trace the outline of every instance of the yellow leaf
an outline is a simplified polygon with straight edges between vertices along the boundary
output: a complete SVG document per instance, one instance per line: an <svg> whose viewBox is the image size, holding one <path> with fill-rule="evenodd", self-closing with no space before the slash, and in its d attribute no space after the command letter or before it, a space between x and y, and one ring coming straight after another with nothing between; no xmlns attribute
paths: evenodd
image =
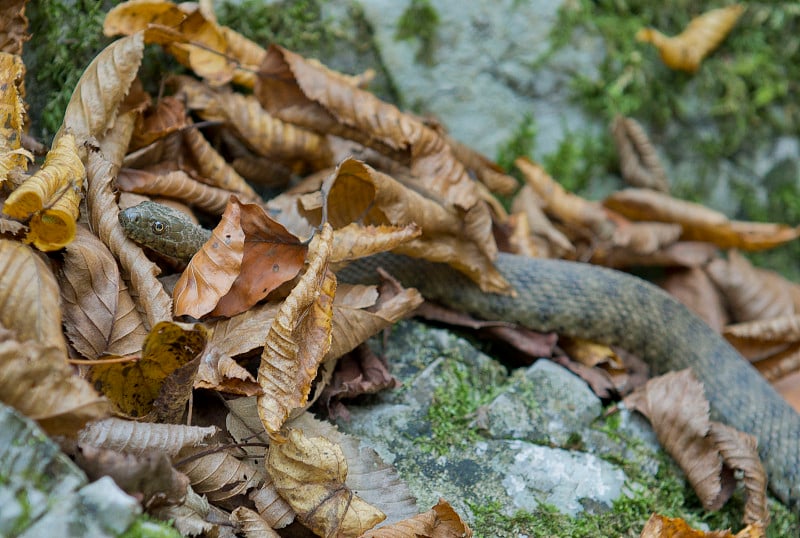
<svg viewBox="0 0 800 538"><path fill-rule="evenodd" d="M345 485L348 471L348 465L341 448L324 437L306 437L300 429L290 429L286 443L271 443L267 460L267 470L280 494L294 509L299 519L318 535L327 537L344 536L359 536L386 518L381 511L367 503Z"/></svg>
<svg viewBox="0 0 800 538"><path fill-rule="evenodd" d="M168 322L161 322L152 329L145 340L141 358L134 361L96 365L91 367L88 377L97 389L107 396L120 412L131 417L145 417L154 410L154 403L163 393L168 378L198 357L205 347L207 338L205 329L199 325L186 329L179 324ZM178 407L182 407L188 398L188 392L185 397Z"/></svg>
<svg viewBox="0 0 800 538"><path fill-rule="evenodd" d="M0 89L0 185L5 181L10 171L16 169L23 170L27 169L28 159L33 159L32 155L21 147L22 128L24 119L25 111L23 99L25 67L20 57L0 51L0 78L4 83Z"/></svg>
<svg viewBox="0 0 800 538"><path fill-rule="evenodd" d="M693 19L682 33L673 37L667 37L655 29L647 28L640 30L636 35L637 40L651 43L656 46L662 59L667 66L675 70L681 70L691 73L697 71L702 60L711 52L718 47L736 23L738 19L745 10L745 6L741 4L734 4L727 7L711 10Z"/></svg>
<svg viewBox="0 0 800 538"><path fill-rule="evenodd" d="M67 134L58 138L54 146L48 154L43 167L10 194L3 207L3 212L12 217L22 220L30 219L30 231L25 242L31 242L39 249L45 251L58 250L74 239L82 188L86 172L79 156L74 136Z"/></svg>

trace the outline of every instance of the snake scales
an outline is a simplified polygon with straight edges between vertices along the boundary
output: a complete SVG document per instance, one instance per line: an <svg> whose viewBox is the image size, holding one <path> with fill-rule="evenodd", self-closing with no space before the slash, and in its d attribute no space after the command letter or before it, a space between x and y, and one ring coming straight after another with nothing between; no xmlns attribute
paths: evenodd
<svg viewBox="0 0 800 538"><path fill-rule="evenodd" d="M800 417L748 363L723 339L679 302L652 284L624 273L586 264L556 260L534 259L500 253L495 265L517 292L516 298L484 293L466 277L447 266L390 254L383 254L358 261L339 273L340 280L353 283L368 283L377 281L375 269L380 266L391 273L406 286L418 288L425 297L474 314L486 319L514 322L536 330L549 331L620 346L639 355L658 373L690 367L703 383L715 417L756 437L773 493L796 512L800 511ZM209 237L210 232L192 223L181 213L152 202L145 202L120 213L120 222L130 238L165 254L184 259L189 259Z"/></svg>

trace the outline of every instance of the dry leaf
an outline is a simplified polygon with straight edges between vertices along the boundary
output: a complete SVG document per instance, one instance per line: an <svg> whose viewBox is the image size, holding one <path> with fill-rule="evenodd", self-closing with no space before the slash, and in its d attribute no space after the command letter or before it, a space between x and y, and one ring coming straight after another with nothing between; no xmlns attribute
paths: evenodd
<svg viewBox="0 0 800 538"><path fill-rule="evenodd" d="M261 203L261 198L253 189L226 161L211 145L197 129L190 128L183 131L183 141L188 152L191 156L201 177L210 185L236 193L238 197L246 202Z"/></svg>
<svg viewBox="0 0 800 538"><path fill-rule="evenodd" d="M131 192L152 195L161 195L176 199L215 215L220 215L224 210L231 195L229 191L204 184L190 177L186 172L179 170L163 173L156 173L144 170L122 169L115 180L120 189Z"/></svg>
<svg viewBox="0 0 800 538"><path fill-rule="evenodd" d="M260 155L286 160L301 159L315 163L316 168L333 166L332 156L326 138L313 132L285 122L269 114L253 96L248 96L229 91L216 91L188 77L174 77L170 80L176 84L180 93L186 96L188 107L197 110L205 120L224 120L238 135L244 143Z"/></svg>
<svg viewBox="0 0 800 538"><path fill-rule="evenodd" d="M193 378L198 366L200 355L206 344L206 331L201 325L186 329L175 323L161 322L152 329L145 340L141 359L127 362L100 364L91 367L88 376L92 383L109 398L121 413L130 417L145 418L151 415L154 420L174 423L180 420L191 390Z"/></svg>
<svg viewBox="0 0 800 538"><path fill-rule="evenodd" d="M645 415L651 423L661 444L678 463L706 509L717 510L728 500L735 486L731 470L743 469L748 493L748 517L762 521L768 518L763 498L766 490L766 475L760 463L754 437L744 434L733 436L728 429L709 420L709 405L703 394L702 384L696 380L690 370L686 369L650 379L643 390L638 390L625 398L625 404Z"/></svg>
<svg viewBox="0 0 800 538"><path fill-rule="evenodd" d="M523 157L515 159L515 164L522 173L526 182L544 202L544 208L547 213L555 217L568 226L572 226L588 231L592 236L601 239L609 239L614 231L615 225L607 216L600 205L567 192L540 166Z"/></svg>
<svg viewBox="0 0 800 538"><path fill-rule="evenodd" d="M209 344L200 363L194 383L195 388L202 388L246 396L252 396L261 394L262 390L251 373L230 357L220 352Z"/></svg>
<svg viewBox="0 0 800 538"><path fill-rule="evenodd" d="M693 529L683 520L679 518L671 518L653 513L641 533L639 538L737 538L729 531L709 531L709 532Z"/></svg>
<svg viewBox="0 0 800 538"><path fill-rule="evenodd" d="M348 469L348 465L340 448L323 437L306 437L300 430L290 429L285 443L271 443L267 463L267 471L272 476L278 490L294 509L300 520L319 536L331 537L340 536L359 536L385 519L385 514L368 504L345 485Z"/></svg>
<svg viewBox="0 0 800 538"><path fill-rule="evenodd" d="M210 511L210 507L207 500L196 493L190 487L187 491L186 501L181 505L177 506L160 507L152 511L152 515L166 521L172 521L176 528L182 535L191 536L196 536L206 532L219 531L219 526L206 520Z"/></svg>
<svg viewBox="0 0 800 538"><path fill-rule="evenodd" d="M66 354L60 349L31 340L19 341L10 330L0 327L0 399L35 421L50 435L74 436L87 422L107 416L110 411L108 402L99 396L86 381L77 377L66 361Z"/></svg>
<svg viewBox="0 0 800 538"><path fill-rule="evenodd" d="M280 535L272 529L272 528L258 513L243 506L240 506L231 513L231 522L237 524L246 538L280 538Z"/></svg>
<svg viewBox="0 0 800 538"><path fill-rule="evenodd" d="M360 395L377 393L385 389L390 389L399 387L401 383L391 374L385 360L374 353L366 345L362 345L343 357L337 362L331 382L323 390L319 400L328 408L328 417L349 419L349 413L340 400L344 398L353 398Z"/></svg>
<svg viewBox="0 0 800 538"><path fill-rule="evenodd" d="M385 175L358 161L347 159L340 163L334 171L324 182L322 190L327 193L327 215L329 223L336 229L340 229L354 222L376 226L402 226L414 223L422 229L422 236L397 246L395 252L439 262L447 263L469 276L485 291L508 292L508 284L494 267L491 259L484 254L482 247L464 236L463 214L415 191L404 186L389 176ZM314 194L300 198L302 209L315 224L322 218L322 198Z"/></svg>
<svg viewBox="0 0 800 538"><path fill-rule="evenodd" d="M45 262L28 247L18 242L0 239L0 326L13 331L17 339L22 342L30 340L55 349L65 361L67 355L67 345L61 330L61 314L58 285L52 272Z"/></svg>
<svg viewBox="0 0 800 538"><path fill-rule="evenodd" d="M493 259L496 253L488 207L483 203L475 183L471 181L463 166L453 155L449 145L434 131L412 116L402 113L395 107L381 101L372 94L355 88L338 74L275 45L271 45L262 64L254 94L266 110L284 120L316 131L351 139L396 158L402 163L408 163L411 171L409 179L415 188L434 193L462 215L463 236L474 243L485 257Z"/></svg>
<svg viewBox="0 0 800 538"><path fill-rule="evenodd" d="M705 270L699 267L693 267L674 271L660 284L663 288L685 305L717 332L721 332L723 327L728 323L729 319L722 296L713 283Z"/></svg>
<svg viewBox="0 0 800 538"><path fill-rule="evenodd" d="M525 213L533 236L543 238L548 248L548 253L552 250L552 256L557 258L574 254L575 248L566 236L553 225L544 213L543 208L545 204L541 197L537 194L531 185L526 184L518 192L512 204L512 211Z"/></svg>
<svg viewBox="0 0 800 538"><path fill-rule="evenodd" d="M78 442L93 446L136 455L141 455L152 452L162 452L173 458L185 449L207 445L209 439L217 433L218 429L212 426L207 427L189 426L174 424L162 424L125 420L117 418L108 418L87 424L78 434L77 438Z"/></svg>
<svg viewBox="0 0 800 538"><path fill-rule="evenodd" d="M619 157L622 178L631 185L637 187L652 189L663 192L669 192L669 184L664 170L654 148L642 126L635 119L618 116L613 121L611 130Z"/></svg>
<svg viewBox="0 0 800 538"><path fill-rule="evenodd" d="M708 275L725 296L731 316L737 322L771 318L795 314L793 299L788 290L792 283L775 273L753 267L747 259L734 250L728 253L728 260L718 259L711 262L707 268Z"/></svg>
<svg viewBox="0 0 800 538"><path fill-rule="evenodd" d="M163 138L184 128L188 125L184 104L174 96L167 96L160 99L154 108L150 108L137 118L137 127L131 140L130 149L135 150L147 146L159 139Z"/></svg>
<svg viewBox="0 0 800 538"><path fill-rule="evenodd" d="M17 55L21 55L24 42L30 39L28 31L28 21L25 15L25 5L27 0L12 0L4 3L0 9L0 51L11 54Z"/></svg>
<svg viewBox="0 0 800 538"><path fill-rule="evenodd" d="M666 194L644 189L625 189L614 193L604 200L603 205L632 220L671 222L680 224L683 230L682 240L708 241L723 249L736 248L747 250L761 250L774 247L800 237L800 228L793 228L785 225L769 223L731 221L723 214L698 204L674 198Z"/></svg>
<svg viewBox="0 0 800 538"><path fill-rule="evenodd" d="M122 38L110 44L94 58L81 77L74 90L65 112L63 124L54 139L58 140L65 132L75 136L77 145L82 151L83 145L91 137L101 139L113 126L119 106L137 74L144 53L144 41L142 33L136 33L128 37Z"/></svg>
<svg viewBox="0 0 800 538"><path fill-rule="evenodd" d="M734 4L726 7L711 10L693 19L682 33L673 37L668 37L656 30L651 28L640 29L636 36L637 41L648 42L656 46L663 61L670 69L681 70L691 73L696 72L702 60L720 44L731 30L745 9L744 4Z"/></svg>
<svg viewBox="0 0 800 538"><path fill-rule="evenodd" d="M33 155L22 147L22 129L25 117L24 94L24 81L25 67L20 57L6 52L0 52L0 78L4 83L0 89L0 185L4 182L11 171L23 171L27 169L28 159L33 160ZM0 33L0 41L2 41L2 33Z"/></svg>
<svg viewBox="0 0 800 538"><path fill-rule="evenodd" d="M240 496L246 495L249 490L259 486L264 480L263 471L248 461L238 459L227 450L220 447L215 450L203 449L187 450L181 454L182 459L175 463L176 468L190 479L193 488L196 492L207 496L212 503L219 504L223 501L232 500L234 505L242 504Z"/></svg>
<svg viewBox="0 0 800 538"><path fill-rule="evenodd" d="M326 223L320 233L313 238L310 245L306 271L278 310L267 334L258 372L258 381L265 393L258 397L259 415L268 433L272 436L279 437L278 432L291 412L305 404L318 367L331 347L332 305L336 287L336 278L328 268L332 239L332 230Z"/></svg>
<svg viewBox="0 0 800 538"><path fill-rule="evenodd" d="M86 473L90 481L96 480L104 476L110 476L121 489L138 500L146 510L158 506L183 504L189 484L188 478L173 468L166 454L156 452L140 455L126 454L107 449L98 448L90 445L78 445L75 455L76 463Z"/></svg>
<svg viewBox="0 0 800 538"><path fill-rule="evenodd" d="M608 370L615 371L619 371L624 370L624 365L621 359L611 347L606 345L579 338L561 338L558 345L568 354L570 358L586 366L591 367L601 366Z"/></svg>
<svg viewBox="0 0 800 538"><path fill-rule="evenodd" d="M404 538L408 537L435 538L468 538L473 536L472 530L446 501L440 498L438 503L430 510L405 520L364 533L361 538Z"/></svg>
<svg viewBox="0 0 800 538"><path fill-rule="evenodd" d="M393 250L408 242L421 236L423 231L414 223L401 226L363 226L356 223L352 223L334 231L333 250L331 257L331 262L336 270L343 262L347 262L381 252Z"/></svg>
<svg viewBox="0 0 800 538"><path fill-rule="evenodd" d="M78 153L75 139L70 133L57 139L41 168L11 193L4 203L3 212L11 217L22 220L29 220L30 231L26 238L26 242L31 242L39 249L45 251L59 250L74 238L82 187L86 173Z"/></svg>
<svg viewBox="0 0 800 538"><path fill-rule="evenodd" d="M108 349L111 342L112 332L117 316L120 287L120 278L116 261L103 243L84 227L80 226L77 231L76 239L67 247L61 272L61 294L66 332L74 348L86 359L96 359ZM135 351L141 348L142 338L135 349L116 354L122 354ZM137 334L141 325L136 324L133 329L133 334Z"/></svg>
<svg viewBox="0 0 800 538"><path fill-rule="evenodd" d="M87 175L88 179L87 202L90 226L120 262L124 276L128 279L141 310L145 312L148 326L152 327L160 321L172 319L172 301L156 278L160 272L157 266L148 260L139 246L127 238L118 219L119 211L111 185L112 181L129 141L134 124L132 115L125 115L117 122L112 134L114 138L107 138L103 143L109 149L101 152L100 148L91 148L88 156Z"/></svg>
<svg viewBox="0 0 800 538"><path fill-rule="evenodd" d="M262 208L254 204L242 204L233 196L220 223L213 231L211 237L192 259L176 285L174 292L176 315L189 315L198 318L206 314L232 316L243 312L264 298L273 290L296 276L301 267L308 248L282 226L270 218ZM271 270L264 271L265 266Z"/></svg>

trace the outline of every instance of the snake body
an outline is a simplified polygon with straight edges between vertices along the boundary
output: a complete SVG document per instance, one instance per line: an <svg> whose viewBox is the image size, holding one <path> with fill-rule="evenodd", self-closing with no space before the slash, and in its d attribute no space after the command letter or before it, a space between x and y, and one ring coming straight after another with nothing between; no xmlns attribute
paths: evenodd
<svg viewBox="0 0 800 538"><path fill-rule="evenodd" d="M495 266L517 291L516 297L484 293L470 280L448 266L390 254L383 254L356 261L338 274L340 280L352 283L373 283L377 281L376 268L382 267L408 287L416 287L427 298L487 319L513 322L535 330L548 331L620 346L640 356L658 373L690 367L703 384L715 417L756 437L773 493L796 512L800 512L800 417L736 350L684 306L658 287L631 275L593 265L557 260L536 259L506 254L498 255ZM199 248L198 241L209 233L175 212L157 204L145 203L120 213L120 220L129 236L139 242L170 255L185 255L186 251ZM157 220L167 225L169 231L154 235Z"/></svg>

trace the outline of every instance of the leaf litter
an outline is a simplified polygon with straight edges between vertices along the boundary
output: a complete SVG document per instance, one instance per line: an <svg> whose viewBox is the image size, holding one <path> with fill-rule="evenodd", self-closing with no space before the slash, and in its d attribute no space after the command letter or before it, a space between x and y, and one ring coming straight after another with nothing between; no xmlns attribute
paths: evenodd
<svg viewBox="0 0 800 538"><path fill-rule="evenodd" d="M487 291L511 292L491 263L498 249L624 267L649 264L679 268L666 287L694 308L775 380L800 369L797 323L800 288L767 271L751 267L734 251L722 258L717 249L763 250L797 238L800 230L781 224L731 221L724 214L672 197L655 148L633 118L617 118L613 128L624 177L639 188L620 191L598 204L565 191L542 166L523 158L515 161L526 183L523 187L490 160L450 138L442 126L405 113L362 89L370 75L347 76L278 46L263 47L218 24L208 8L153 0L120 3L107 16L103 32L122 36L97 56L79 81L45 163L29 175L30 154L20 146L24 118L20 29L0 59L4 121L0 145L0 182L5 186L0 236L1 399L39 422L48 433L77 438L76 459L96 476L111 474L155 516L172 519L184 534L227 533L230 525L247 535L272 536L295 519L320 536L471 536L471 530L444 500L422 514L395 471L326 423L311 420L306 410L317 399L334 413L347 414L346 398L397 387L388 365L362 342L418 308L423 298L391 281L380 287L337 285L335 271L342 263L388 250L453 265ZM729 493L730 468L742 473L748 497L741 536L756 536L766 523L765 478L750 438L708 421L701 388L683 373L653 380L625 401L645 413L710 510L719 507ZM217 228L186 268L147 253L121 230L117 189L179 201ZM539 335L502 324L486 324L425 304L421 315L485 330L531 356L550 356L582 375L604 398L631 389L612 377L623 369L614 350L578 340L556 347L557 335ZM654 42L668 66L693 72L742 15L739 5L701 15L676 39L645 29L636 38ZM173 75L167 83L174 94L151 99L136 79L146 43L159 45L200 78ZM211 427L183 425L205 409L193 398L209 391L220 395L228 418ZM672 536L685 523L654 515L641 536ZM307 178L267 202L252 185L285 185L293 173ZM163 272L181 277L171 294L157 277ZM512 196L510 216L489 192ZM43 252L64 251L64 257L38 255L28 244Z"/></svg>

